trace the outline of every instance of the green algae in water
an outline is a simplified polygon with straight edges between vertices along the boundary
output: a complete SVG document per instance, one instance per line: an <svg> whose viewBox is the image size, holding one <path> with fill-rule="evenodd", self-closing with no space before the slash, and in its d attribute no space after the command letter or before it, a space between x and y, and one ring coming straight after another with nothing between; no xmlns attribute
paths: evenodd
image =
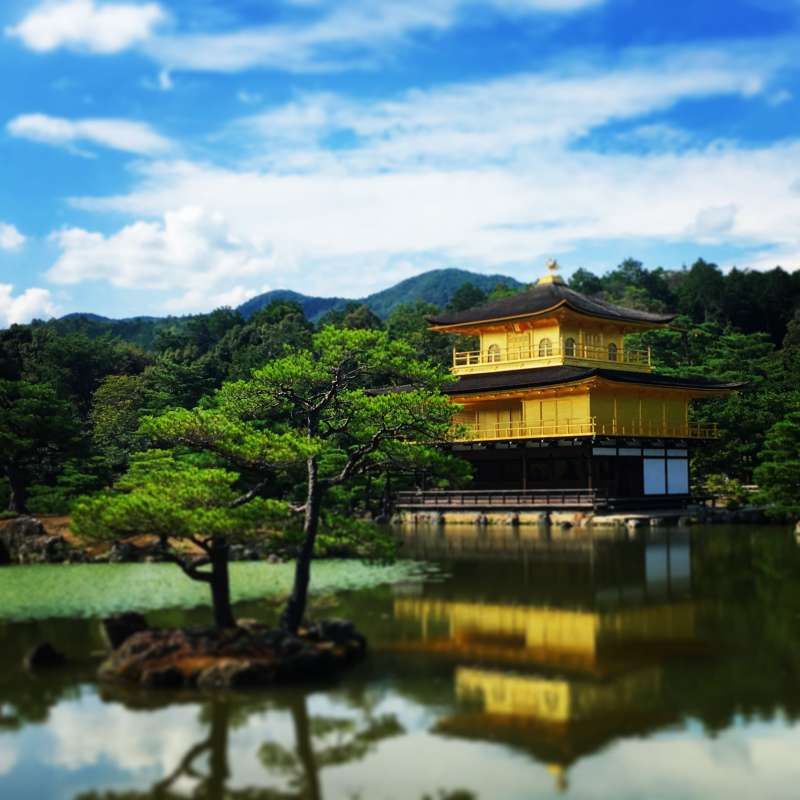
<svg viewBox="0 0 800 800"><path fill-rule="evenodd" d="M99 565L43 565L3 567L0 571L0 619L17 620L55 618L93 618L128 610L149 611L172 608L189 608L211 605L208 585L188 579L174 564L103 564ZM427 573L428 568L418 562L402 561L389 565L376 565L354 560L318 561L312 567L311 593L327 593L367 588L418 578ZM290 591L294 572L294 563L239 562L231 565L231 587L234 602L285 596Z"/></svg>

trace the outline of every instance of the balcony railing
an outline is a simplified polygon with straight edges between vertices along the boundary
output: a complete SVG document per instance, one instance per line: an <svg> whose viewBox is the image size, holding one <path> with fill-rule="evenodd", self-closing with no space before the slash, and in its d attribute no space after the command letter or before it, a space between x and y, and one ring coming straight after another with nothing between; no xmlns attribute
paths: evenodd
<svg viewBox="0 0 800 800"><path fill-rule="evenodd" d="M571 346L561 341L547 346L516 348L501 348L467 351L453 351L453 368L455 372L470 372L473 367L494 366L524 362L536 362L543 365L574 361L593 361L614 365L619 364L641 368L649 368L651 361L650 349L643 350L625 349L610 350L608 346L604 347L575 344Z"/></svg>
<svg viewBox="0 0 800 800"><path fill-rule="evenodd" d="M674 425L650 422L602 422L593 417L588 418L530 424L524 421L499 423L487 426L477 426L463 425L454 441L465 442L583 436L623 436L657 438L712 439L720 437L717 424L705 425L694 423Z"/></svg>

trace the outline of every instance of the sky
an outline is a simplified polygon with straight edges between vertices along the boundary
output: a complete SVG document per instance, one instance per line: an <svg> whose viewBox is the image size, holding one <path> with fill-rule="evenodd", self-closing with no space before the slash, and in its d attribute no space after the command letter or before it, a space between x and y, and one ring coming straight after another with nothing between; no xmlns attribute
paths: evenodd
<svg viewBox="0 0 800 800"><path fill-rule="evenodd" d="M265 290L287 288L313 295L360 297L430 269L453 266L534 281L549 258L558 258L566 275L581 266L602 273L628 257L674 269L703 257L724 267L798 269L800 259L800 0L249 0L4 0L0 5L0 68L6 77L0 97L0 326L83 310L114 317L192 313L239 303Z"/></svg>

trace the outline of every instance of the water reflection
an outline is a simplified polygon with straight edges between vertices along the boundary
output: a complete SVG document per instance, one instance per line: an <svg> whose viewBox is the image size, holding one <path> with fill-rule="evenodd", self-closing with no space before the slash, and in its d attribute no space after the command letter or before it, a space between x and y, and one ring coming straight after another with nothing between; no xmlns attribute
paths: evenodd
<svg viewBox="0 0 800 800"><path fill-rule="evenodd" d="M652 730L677 719L664 685L664 665L672 658L701 655L704 649L698 635L700 607L691 597L691 540L688 532L672 531L647 537L610 536L594 537L581 533L511 535L501 529L494 534L479 530L448 532L412 533L408 543L456 560L455 573L464 573L461 561L465 554L492 543L494 559L515 563L522 552L527 556L524 567L539 602L497 601L505 595L510 569L500 585L462 580L457 591L448 583L447 597L397 598L394 603L395 619L416 621L417 633L396 645L397 649L450 658L457 663L453 676L459 711L438 721L436 731L446 735L506 743L546 763L560 789L567 787L567 769L572 763L620 736ZM569 577L569 591L560 594L558 585L565 574ZM485 593L480 601L473 600L476 589Z"/></svg>
<svg viewBox="0 0 800 800"><path fill-rule="evenodd" d="M339 683L309 692L291 688L236 696L154 695L96 689L92 678L101 644L97 623L60 620L0 625L0 796L76 800L209 798L242 800L368 798L427 798L431 800L567 796L594 797L661 797L792 797L800 774L796 752L800 740L800 549L783 531L711 528L592 538L578 532L456 530L408 531L406 551L438 560L447 575L345 594L325 610L361 620L373 646L369 660ZM72 656L70 669L33 677L18 668L26 649L46 638ZM163 614L161 622L199 621L202 611ZM267 618L275 609L257 602L240 609L245 615Z"/></svg>
<svg viewBox="0 0 800 800"><path fill-rule="evenodd" d="M215 699L202 708L199 722L204 731L203 737L189 746L168 772L144 790L93 791L77 794L74 800L175 800L188 797L212 800L297 800L301 798L315 800L322 797L319 775L322 768L363 759L381 740L402 734L403 728L392 715L373 716L368 712L355 716L310 716L305 694L294 694L285 698L285 704L269 704L273 712L286 711L291 719L292 734L286 742L279 742L267 736L253 753L273 780L282 779L282 785L270 786L235 785L241 782L241 776L234 776L230 757L232 731L246 726L253 716L261 716L266 709L225 699Z"/></svg>

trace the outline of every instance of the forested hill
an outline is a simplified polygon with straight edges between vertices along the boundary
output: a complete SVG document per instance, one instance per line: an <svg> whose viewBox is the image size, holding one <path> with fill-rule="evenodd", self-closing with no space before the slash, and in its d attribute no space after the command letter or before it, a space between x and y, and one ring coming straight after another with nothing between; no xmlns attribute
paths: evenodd
<svg viewBox="0 0 800 800"><path fill-rule="evenodd" d="M311 297L285 290L276 290L259 295L239 306L237 310L246 318L275 300L293 300L302 306L307 317L315 322L327 312L344 308L348 304L355 303L366 306L379 317L384 319L400 304L421 301L440 307L449 303L455 293L462 285L469 283L485 292L490 292L498 283L516 289L525 285L510 277L499 275L483 275L459 269L451 268L429 271L402 281L393 286L360 299L330 298Z"/></svg>
<svg viewBox="0 0 800 800"><path fill-rule="evenodd" d="M366 307L381 319L386 319L398 305L420 301L442 308L448 304L460 287L468 283L480 290L489 293L498 283L517 290L525 285L509 277L498 275L484 275L452 268L429 271L405 280L393 286L360 299L309 296L289 290L275 290L261 294L238 306L235 310L246 320L275 301L290 301L299 304L308 320L316 323L327 313L342 311L352 304ZM182 317L162 317L142 316L124 319L112 319L92 313L73 313L49 324L64 332L84 331L89 336L111 335L149 350L153 348L160 333L164 331L182 327L205 315L190 315Z"/></svg>

